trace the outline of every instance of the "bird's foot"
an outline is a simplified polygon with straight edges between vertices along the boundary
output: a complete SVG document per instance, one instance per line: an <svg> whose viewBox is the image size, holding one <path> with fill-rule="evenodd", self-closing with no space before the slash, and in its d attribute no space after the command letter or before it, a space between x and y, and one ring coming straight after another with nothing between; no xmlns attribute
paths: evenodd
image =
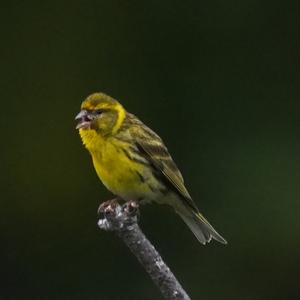
<svg viewBox="0 0 300 300"><path fill-rule="evenodd" d="M103 214L110 214L114 212L116 208L119 204L118 202L119 198L115 198L104 202L100 204L97 211L98 215Z"/></svg>
<svg viewBox="0 0 300 300"><path fill-rule="evenodd" d="M138 201L132 200L128 201L123 205L123 207L124 211L129 215L138 215L139 209L139 205Z"/></svg>
<svg viewBox="0 0 300 300"><path fill-rule="evenodd" d="M102 229L109 231L119 231L125 229L133 228L134 224L137 224L137 220L139 216L139 202L132 200L125 202L125 204L121 205L118 203L118 198L104 202L100 205L97 212L103 214L103 218L98 221L98 226Z"/></svg>

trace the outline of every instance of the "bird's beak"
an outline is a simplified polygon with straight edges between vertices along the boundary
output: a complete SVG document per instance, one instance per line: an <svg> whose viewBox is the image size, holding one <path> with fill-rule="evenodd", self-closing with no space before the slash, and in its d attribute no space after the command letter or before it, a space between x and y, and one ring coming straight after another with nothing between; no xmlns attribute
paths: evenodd
<svg viewBox="0 0 300 300"><path fill-rule="evenodd" d="M86 110L82 110L76 115L75 120L78 121L76 128L77 129L83 128L86 129L90 128L91 120L92 120L89 115L89 112Z"/></svg>

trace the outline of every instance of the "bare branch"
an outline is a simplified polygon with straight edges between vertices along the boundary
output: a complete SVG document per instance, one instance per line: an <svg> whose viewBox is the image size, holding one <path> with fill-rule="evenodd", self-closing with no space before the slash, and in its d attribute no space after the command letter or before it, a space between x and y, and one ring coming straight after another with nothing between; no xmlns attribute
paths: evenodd
<svg viewBox="0 0 300 300"><path fill-rule="evenodd" d="M137 215L138 209L135 202L129 202L121 206L116 202L111 203L101 210L104 214L104 218L99 220L98 224L99 228L109 231L115 231L117 234L129 248L133 254L134 254L150 276L154 282L159 288L165 299L172 300L190 300L190 298L183 289L175 277L154 247L145 236L138 225L137 220Z"/></svg>

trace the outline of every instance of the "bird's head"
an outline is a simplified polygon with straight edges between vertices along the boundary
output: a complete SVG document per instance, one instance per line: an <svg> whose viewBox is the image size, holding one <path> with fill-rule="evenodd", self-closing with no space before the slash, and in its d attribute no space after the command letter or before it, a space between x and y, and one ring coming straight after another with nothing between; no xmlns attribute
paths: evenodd
<svg viewBox="0 0 300 300"><path fill-rule="evenodd" d="M104 136L116 133L121 126L126 114L125 110L121 104L116 100L109 96L103 93L94 93L89 96L82 102L81 106L81 110L75 118L78 122L76 128L82 130L94 130Z"/></svg>

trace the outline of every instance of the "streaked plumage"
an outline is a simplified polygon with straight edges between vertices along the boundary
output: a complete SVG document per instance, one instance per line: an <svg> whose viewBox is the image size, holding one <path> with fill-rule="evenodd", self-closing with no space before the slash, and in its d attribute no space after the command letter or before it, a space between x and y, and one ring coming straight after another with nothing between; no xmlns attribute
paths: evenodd
<svg viewBox="0 0 300 300"><path fill-rule="evenodd" d="M184 181L181 174L160 137L131 113L127 112L118 101L102 93L95 93L86 98L81 105L81 111L76 118L79 122L77 126L84 145L90 152L96 172L103 183L111 192L125 200L135 200L144 202L151 201L171 205L193 232L199 241L204 244L212 238L222 243L226 243L225 239L221 237L201 214L184 185Z"/></svg>

